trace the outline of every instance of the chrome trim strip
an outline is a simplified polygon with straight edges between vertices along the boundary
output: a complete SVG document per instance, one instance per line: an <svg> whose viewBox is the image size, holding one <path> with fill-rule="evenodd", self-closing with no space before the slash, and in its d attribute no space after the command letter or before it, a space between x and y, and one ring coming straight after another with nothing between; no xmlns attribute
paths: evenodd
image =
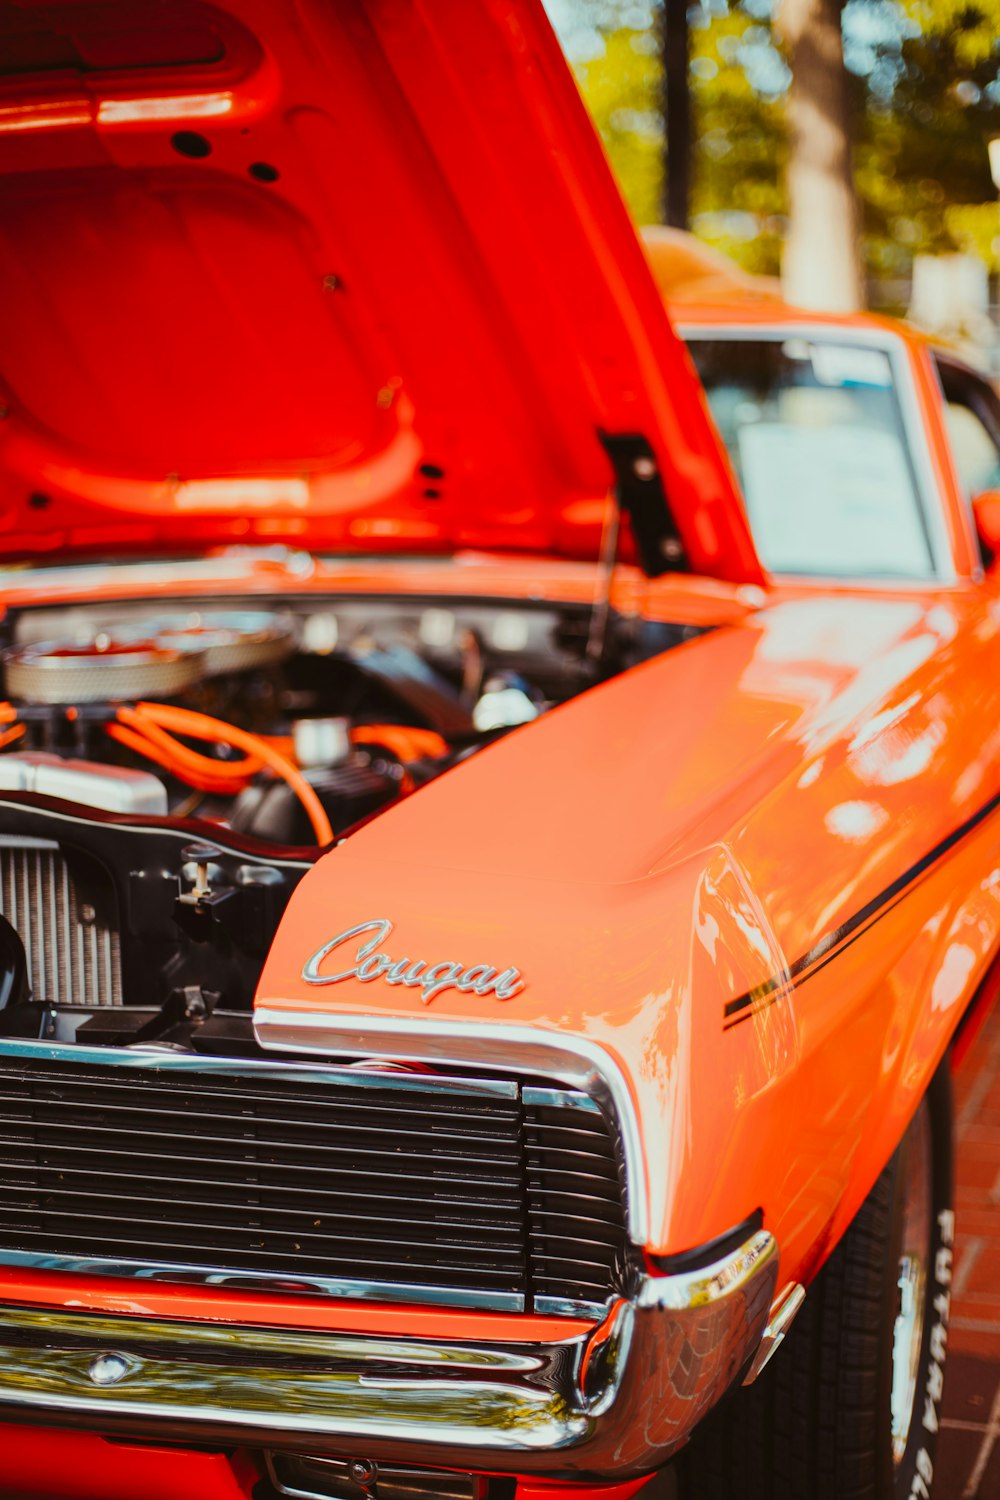
<svg viewBox="0 0 1000 1500"><path fill-rule="evenodd" d="M279 1296L320 1295L339 1299L521 1313L525 1312L525 1298L521 1293L406 1284L402 1282L387 1282L307 1276L292 1272L288 1275L188 1264L156 1262L123 1258L84 1257L45 1252L32 1252L0 1249L0 1265L16 1266L81 1275L118 1276L145 1282L221 1287L236 1291L269 1291Z"/></svg>
<svg viewBox="0 0 1000 1500"><path fill-rule="evenodd" d="M778 1271L775 1238L760 1230L734 1254L692 1274L648 1277L632 1300L619 1302L601 1326L583 1335L551 1344L493 1346L128 1317L19 1306L0 1307L0 1411L10 1419L76 1427L157 1442L228 1443L339 1455L362 1451L366 1458L507 1473L622 1479L656 1469L685 1441L691 1429L750 1366L768 1320ZM97 1383L94 1357L119 1354L122 1373L113 1383Z"/></svg>
<svg viewBox="0 0 1000 1500"><path fill-rule="evenodd" d="M783 1341L805 1299L805 1288L799 1283L789 1283L772 1305L771 1314L756 1355L743 1381L743 1385L750 1385L756 1380Z"/></svg>
<svg viewBox="0 0 1000 1500"><path fill-rule="evenodd" d="M167 1052L154 1047L107 1047L29 1040L0 1039L0 1060L7 1056L173 1072L195 1072L228 1077L245 1076L286 1081L293 1078L305 1082L334 1082L356 1088L377 1087L407 1091L479 1096L517 1101L519 1090L516 1081L459 1078L373 1069L368 1071L355 1067L244 1058L223 1058L191 1053Z"/></svg>
<svg viewBox="0 0 1000 1500"><path fill-rule="evenodd" d="M707 1266L659 1277L647 1277L636 1299L639 1307L652 1305L677 1311L688 1310L715 1304L732 1294L734 1288L744 1284L753 1276L761 1263L770 1261L776 1254L776 1241L768 1231L758 1230L733 1253ZM776 1262L773 1268L777 1272Z"/></svg>
<svg viewBox="0 0 1000 1500"><path fill-rule="evenodd" d="M594 1321L602 1319L608 1313L608 1302L601 1303L544 1295L536 1295L533 1300L533 1311L539 1315L545 1315L584 1318Z"/></svg>
<svg viewBox="0 0 1000 1500"><path fill-rule="evenodd" d="M587 1039L525 1026L386 1016L336 1014L275 1009L263 1004L254 1011L254 1030L261 1047L276 1052L304 1052L428 1062L508 1072L530 1072L547 1076L597 1099L613 1112L620 1130L625 1170L625 1198L629 1236L636 1245L649 1243L646 1169L635 1106L623 1072L609 1051Z"/></svg>
<svg viewBox="0 0 1000 1500"><path fill-rule="evenodd" d="M596 1101L588 1095L579 1091L560 1090L527 1086L521 1089L522 1100L525 1105L550 1106L600 1114L600 1107Z"/></svg>

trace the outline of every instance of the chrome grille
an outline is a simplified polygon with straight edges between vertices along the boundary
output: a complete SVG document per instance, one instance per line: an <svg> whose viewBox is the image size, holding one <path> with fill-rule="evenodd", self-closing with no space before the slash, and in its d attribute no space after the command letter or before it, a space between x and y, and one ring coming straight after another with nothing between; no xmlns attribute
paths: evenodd
<svg viewBox="0 0 1000 1500"><path fill-rule="evenodd" d="M528 1198L530 1272L536 1307L540 1311L571 1311L564 1303L602 1301L609 1286L619 1285L624 1274L620 1176L605 1118L586 1096L558 1095L553 1091L524 1090L526 1098L560 1097L561 1104L525 1103L525 1131Z"/></svg>
<svg viewBox="0 0 1000 1500"><path fill-rule="evenodd" d="M0 910L17 932L24 946L32 998L50 1005L99 1004L122 1004L120 944L117 922L107 916L108 901L97 904L87 900L58 845L45 841L5 838L0 843Z"/></svg>
<svg viewBox="0 0 1000 1500"><path fill-rule="evenodd" d="M5 1043L0 1054L0 1260L106 1272L243 1284L265 1278L286 1290L513 1310L598 1311L615 1291L626 1251L622 1195L613 1142L604 1118L581 1096L493 1081L442 1079L295 1065L220 1063L191 1058L156 1065L146 1053L86 1049L96 1061L47 1057L27 1043Z"/></svg>

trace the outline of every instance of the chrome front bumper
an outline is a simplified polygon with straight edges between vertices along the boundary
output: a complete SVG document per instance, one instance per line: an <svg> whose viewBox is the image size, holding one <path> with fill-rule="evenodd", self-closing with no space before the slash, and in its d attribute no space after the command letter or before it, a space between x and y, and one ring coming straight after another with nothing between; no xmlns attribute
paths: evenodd
<svg viewBox="0 0 1000 1500"><path fill-rule="evenodd" d="M328 1334L243 1326L154 1320L9 1306L0 1308L0 1417L151 1440L267 1447L496 1472L601 1478L646 1473L663 1463L750 1364L761 1342L774 1295L778 1264L777 1247L771 1234L760 1230L730 1256L696 1271L647 1278L634 1298L618 1302L598 1328L584 1336L550 1344L475 1346L459 1342Z"/></svg>

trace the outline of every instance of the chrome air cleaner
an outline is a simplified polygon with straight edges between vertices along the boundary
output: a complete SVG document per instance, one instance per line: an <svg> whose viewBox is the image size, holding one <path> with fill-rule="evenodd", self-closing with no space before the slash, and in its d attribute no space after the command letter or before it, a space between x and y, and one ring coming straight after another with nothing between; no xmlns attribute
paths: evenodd
<svg viewBox="0 0 1000 1500"><path fill-rule="evenodd" d="M77 705L96 702L111 702L150 697L170 697L190 687L206 675L205 653L187 650L155 640L124 640L101 634L92 643L50 642L14 647L2 654L6 696L15 701L47 705Z"/></svg>
<svg viewBox="0 0 1000 1500"><path fill-rule="evenodd" d="M202 654L204 661L204 675L210 676L247 671L275 665L291 655L295 645L294 627L290 619L269 611L213 611L175 612L157 616L135 628L161 646ZM130 638L127 630L122 637Z"/></svg>

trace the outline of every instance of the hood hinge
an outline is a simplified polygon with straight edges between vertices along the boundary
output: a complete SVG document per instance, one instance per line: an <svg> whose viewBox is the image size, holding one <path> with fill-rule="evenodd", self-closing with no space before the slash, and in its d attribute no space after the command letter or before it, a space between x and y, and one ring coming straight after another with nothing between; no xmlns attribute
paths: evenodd
<svg viewBox="0 0 1000 1500"><path fill-rule="evenodd" d="M587 658L596 665L604 660L614 572L618 557L621 514L628 515L640 564L648 576L657 577L668 571L689 571L688 559L665 492L655 455L648 441L640 434L611 434L600 431L599 436L613 468L614 480L600 546L598 577L587 647Z"/></svg>

